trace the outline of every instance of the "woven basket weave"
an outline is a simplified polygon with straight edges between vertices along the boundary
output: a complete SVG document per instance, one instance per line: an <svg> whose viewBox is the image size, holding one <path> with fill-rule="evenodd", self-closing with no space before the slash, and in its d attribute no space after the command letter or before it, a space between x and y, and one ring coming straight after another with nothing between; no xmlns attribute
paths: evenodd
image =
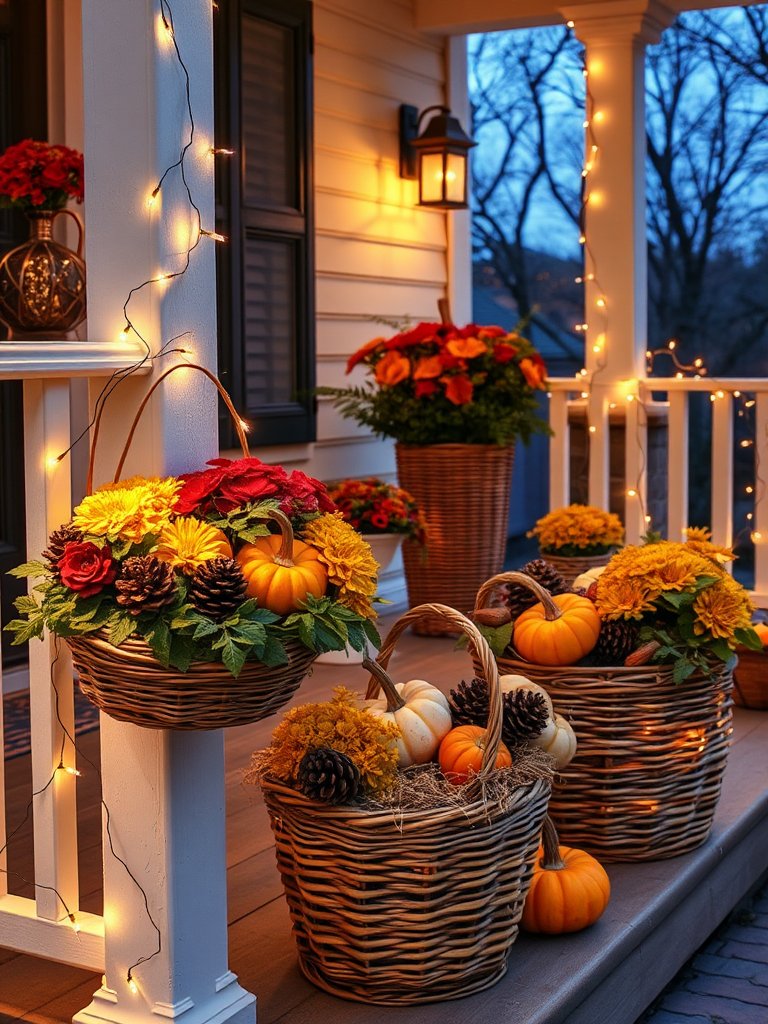
<svg viewBox="0 0 768 1024"><path fill-rule="evenodd" d="M161 665L143 639L132 637L116 648L99 634L67 638L82 692L95 705L113 718L144 727L180 730L206 730L252 723L271 714L288 701L306 674L317 655L297 642L287 642L286 647L289 658L288 665L269 668L258 662L247 662L237 678L233 677L222 663L193 663L185 673Z"/></svg>
<svg viewBox="0 0 768 1024"><path fill-rule="evenodd" d="M398 636L421 615L448 619L456 631L465 631L491 692L487 747L477 780L478 798L469 804L422 810L369 810L361 806L334 806L314 802L290 787L266 778L261 783L276 842L277 858L292 918L301 972L321 989L344 998L384 1005L403 1005L457 998L489 987L505 974L509 950L516 937L549 793L549 782L541 779L513 791L507 802L482 797L483 782L493 770L501 731L501 700L497 670L490 651L474 625L456 612L441 605L430 605L405 613L390 631L377 661L386 668Z"/></svg>
<svg viewBox="0 0 768 1024"><path fill-rule="evenodd" d="M581 574L591 569L607 565L613 553L612 551L600 555L580 557L569 557L548 553L540 553L540 557L556 569L566 582L571 583Z"/></svg>
<svg viewBox="0 0 768 1024"><path fill-rule="evenodd" d="M738 663L734 671L734 703L745 708L755 710L768 710L768 655L764 652L741 649L738 653Z"/></svg>
<svg viewBox="0 0 768 1024"><path fill-rule="evenodd" d="M426 552L416 542L408 541L403 545L403 556L410 606L416 606L426 602L439 601L467 614L472 610L476 593L483 581L503 567L505 555L514 451L514 446L446 444L423 446L411 446L398 443L395 448L399 484L414 496L427 521L428 535ZM456 629L441 616L424 616L413 629L423 635L444 635Z"/></svg>
<svg viewBox="0 0 768 1024"><path fill-rule="evenodd" d="M724 671L713 679L697 672L680 684L674 684L670 667L655 665L597 668L539 666L511 657L498 658L500 674L521 674L547 688L557 712L567 719L577 735L578 747L574 760L561 772L561 782L554 787L549 812L565 845L583 848L605 861L635 861L661 859L689 852L707 839L717 805L732 732L732 672ZM520 573L504 573L486 582L478 595L478 607L482 607L496 586L509 582L519 582Z"/></svg>

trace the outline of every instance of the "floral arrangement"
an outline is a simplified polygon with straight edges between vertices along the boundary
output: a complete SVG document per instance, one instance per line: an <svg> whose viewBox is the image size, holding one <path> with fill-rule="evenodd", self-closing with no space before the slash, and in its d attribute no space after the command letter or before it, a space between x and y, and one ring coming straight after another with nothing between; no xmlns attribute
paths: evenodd
<svg viewBox="0 0 768 1024"><path fill-rule="evenodd" d="M422 445L445 443L491 444L508 445L518 437L526 442L534 431L547 433L549 429L539 413L537 392L546 391L546 365L537 350L522 335L492 326L421 323L390 338L377 337L360 348L348 361L347 374L362 363L369 378L362 386L345 388L321 388L319 393L331 396L341 413L376 432L405 444Z"/></svg>
<svg viewBox="0 0 768 1024"><path fill-rule="evenodd" d="M364 535L391 533L403 534L421 544L426 543L426 522L415 499L408 491L374 477L344 481L328 489L330 497L347 521Z"/></svg>
<svg viewBox="0 0 768 1024"><path fill-rule="evenodd" d="M62 145L50 145L44 142L27 139L7 148L0 158L0 207L11 207L27 210L41 209L50 210L61 210L70 198L82 203L84 174L83 157L78 151Z"/></svg>
<svg viewBox="0 0 768 1024"><path fill-rule="evenodd" d="M620 545L624 538L624 528L618 516L594 506L578 504L571 505L554 510L539 519L527 536L537 538L542 553L568 557L586 557L603 554Z"/></svg>
<svg viewBox="0 0 768 1024"><path fill-rule="evenodd" d="M380 639L373 623L377 565L365 540L337 511L323 484L297 470L288 475L280 466L269 466L254 457L236 460L214 459L201 471L163 479L138 477L99 488L76 507L71 521L53 532L42 560L19 566L11 574L39 578L34 595L20 597L15 604L22 616L6 625L17 645L43 633L44 626L63 638L99 632L116 647L133 635L143 638L161 664L185 671L193 661L222 662L235 677L249 659L272 667L288 662L285 643L294 639L313 651L341 650L348 644L358 651Z"/></svg>
<svg viewBox="0 0 768 1024"><path fill-rule="evenodd" d="M723 550L708 543L702 532L685 543L658 541L639 546L629 545L613 556L596 581L595 603L601 618L607 622L623 621L639 627L638 640L654 645L653 661L673 665L674 681L682 681L696 669L711 673L714 662L729 663L738 644L757 650L763 645L751 625L753 608L746 590L722 567Z"/></svg>

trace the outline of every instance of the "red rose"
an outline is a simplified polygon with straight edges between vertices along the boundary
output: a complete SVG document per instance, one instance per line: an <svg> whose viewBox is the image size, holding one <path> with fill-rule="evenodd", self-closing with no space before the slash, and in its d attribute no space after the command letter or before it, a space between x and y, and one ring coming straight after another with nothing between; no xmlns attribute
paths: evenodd
<svg viewBox="0 0 768 1024"><path fill-rule="evenodd" d="M187 474L183 474L178 478L184 481L184 485L178 495L174 508L174 512L179 515L185 515L195 511L206 503L221 481L225 472L223 468L215 468Z"/></svg>
<svg viewBox="0 0 768 1024"><path fill-rule="evenodd" d="M474 387L472 382L466 375L461 374L454 376L447 376L439 379L445 384L445 396L454 405L462 405L467 404L472 401Z"/></svg>
<svg viewBox="0 0 768 1024"><path fill-rule="evenodd" d="M81 598L91 597L113 582L117 575L117 568L111 556L111 548L107 543L101 548L91 542L71 542L65 545L63 554L59 562L59 571L62 582L70 589L78 593Z"/></svg>
<svg viewBox="0 0 768 1024"><path fill-rule="evenodd" d="M224 459L209 460L209 465L224 468L224 474L212 499L217 510L226 512L249 503L273 497L284 492L287 476L282 467L268 465L254 457L232 461Z"/></svg>
<svg viewBox="0 0 768 1024"><path fill-rule="evenodd" d="M438 385L432 380L418 380L414 386L414 396L417 398L427 397L434 394L440 390Z"/></svg>
<svg viewBox="0 0 768 1024"><path fill-rule="evenodd" d="M325 485L316 479L309 476L299 470L294 470L286 480L284 490L286 496L280 506L281 510L290 516L316 512L331 512L337 510L337 505L332 501Z"/></svg>
<svg viewBox="0 0 768 1024"><path fill-rule="evenodd" d="M517 354L517 348L504 342L498 342L493 348L493 358L497 363L504 364L509 362L514 359Z"/></svg>

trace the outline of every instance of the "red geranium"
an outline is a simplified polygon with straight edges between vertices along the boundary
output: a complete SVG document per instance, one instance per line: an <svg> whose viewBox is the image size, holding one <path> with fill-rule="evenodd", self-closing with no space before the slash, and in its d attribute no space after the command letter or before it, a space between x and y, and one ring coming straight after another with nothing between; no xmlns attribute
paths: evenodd
<svg viewBox="0 0 768 1024"><path fill-rule="evenodd" d="M82 154L68 147L27 139L8 148L0 159L0 206L9 206L24 209L44 208L54 210L63 208L71 197L82 203L84 171Z"/></svg>
<svg viewBox="0 0 768 1024"><path fill-rule="evenodd" d="M92 542L71 542L66 545L58 566L62 583L83 598L94 596L114 581L117 575L117 568L112 558L110 545L106 544L100 548Z"/></svg>

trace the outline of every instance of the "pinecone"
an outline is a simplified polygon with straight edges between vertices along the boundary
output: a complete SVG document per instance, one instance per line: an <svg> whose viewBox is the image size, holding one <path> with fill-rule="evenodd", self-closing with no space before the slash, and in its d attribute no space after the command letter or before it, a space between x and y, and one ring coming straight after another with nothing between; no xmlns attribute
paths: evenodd
<svg viewBox="0 0 768 1024"><path fill-rule="evenodd" d="M83 536L81 532L69 524L64 524L50 534L48 547L43 553L43 558L47 560L50 569L54 575L58 576L58 564L64 552L66 545L71 542L80 542Z"/></svg>
<svg viewBox="0 0 768 1024"><path fill-rule="evenodd" d="M543 559L535 559L525 564L520 571L528 575L543 587L553 596L571 591L567 582L555 568ZM536 604L538 599L531 591L519 584L508 584L506 602L514 619L518 617L522 612Z"/></svg>
<svg viewBox="0 0 768 1024"><path fill-rule="evenodd" d="M638 626L630 621L620 620L603 620L597 643L590 656L590 663L599 666L619 666L624 664L625 658L638 646Z"/></svg>
<svg viewBox="0 0 768 1024"><path fill-rule="evenodd" d="M192 578L188 593L188 598L197 611L215 621L220 621L236 609L246 598L247 582L239 565L234 559L222 556L213 559L201 565L195 572Z"/></svg>
<svg viewBox="0 0 768 1024"><path fill-rule="evenodd" d="M300 762L297 778L299 789L310 798L332 804L339 804L351 802L356 798L361 787L361 776L357 767L347 755L326 747L309 749Z"/></svg>
<svg viewBox="0 0 768 1024"><path fill-rule="evenodd" d="M117 603L136 616L145 611L156 612L174 602L176 596L174 572L170 564L149 555L129 557L122 564L121 576L114 582L118 592Z"/></svg>
<svg viewBox="0 0 768 1024"><path fill-rule="evenodd" d="M548 719L548 711L542 694L523 690L516 690L503 695L502 741L509 746L517 744L537 736L543 731ZM469 683L462 681L456 690L451 690L449 700L453 720L455 725L470 724L486 726L489 711L487 683L482 679L476 677Z"/></svg>

